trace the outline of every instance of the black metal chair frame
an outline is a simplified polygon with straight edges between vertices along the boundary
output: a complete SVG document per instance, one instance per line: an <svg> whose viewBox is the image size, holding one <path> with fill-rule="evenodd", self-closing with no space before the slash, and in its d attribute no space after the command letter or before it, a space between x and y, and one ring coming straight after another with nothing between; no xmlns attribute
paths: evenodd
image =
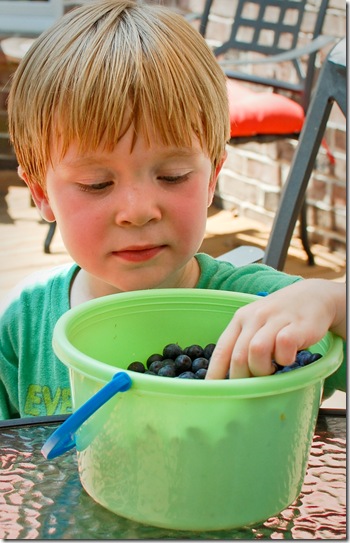
<svg viewBox="0 0 350 543"><path fill-rule="evenodd" d="M213 51L228 78L272 88L274 92L290 93L300 103L306 116L309 105L316 72L316 59L317 53L320 49L334 41L332 37L321 35L329 0L321 0L312 33L312 39L305 45L299 46L301 27L305 11L307 0L238 0L237 4L230 2L236 8L233 14L233 21L229 39L217 47L213 47ZM294 69L297 81L293 82L276 77L266 77L231 68L231 67L264 64L276 64L289 62ZM299 139L300 132L287 134L259 134L252 136L239 136L230 138L230 144L246 143L252 141L263 143L284 139ZM314 258L308 242L306 205L304 201L300 209L300 236L310 265L314 264ZM214 0L206 0L203 12L200 17L199 32L207 39L207 30L211 19ZM274 38L267 44L263 37L265 31ZM223 58L229 51L234 51L238 58ZM277 17L272 21L270 14L272 9ZM254 4L256 8L254 15L250 10ZM287 43L283 41L287 34L288 38ZM250 42L246 35L251 35ZM294 17L289 17L293 11Z"/></svg>
<svg viewBox="0 0 350 543"><path fill-rule="evenodd" d="M276 214L266 250L263 258L263 262L277 269L283 269L295 224L304 200L307 187L317 155L334 102L338 104L345 117L347 113L346 46L346 39L344 38L331 50L324 63L309 107L307 116L300 136L298 144L284 188L278 210Z"/></svg>

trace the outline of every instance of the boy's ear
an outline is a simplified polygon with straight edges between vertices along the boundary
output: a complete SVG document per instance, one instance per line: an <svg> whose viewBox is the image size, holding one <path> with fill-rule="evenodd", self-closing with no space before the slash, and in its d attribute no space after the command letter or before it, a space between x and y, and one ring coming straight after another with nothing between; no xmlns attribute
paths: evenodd
<svg viewBox="0 0 350 543"><path fill-rule="evenodd" d="M35 181L33 182L29 182L28 177L26 173L20 165L17 170L20 178L25 182L29 189L36 206L38 209L42 217L48 222L55 222L55 217L50 205L48 198L46 193L39 183Z"/></svg>
<svg viewBox="0 0 350 543"><path fill-rule="evenodd" d="M226 149L221 159L217 165L213 173L212 174L209 184L208 191L208 207L211 205L213 200L215 189L217 182L219 174L225 161L227 157L227 152Z"/></svg>

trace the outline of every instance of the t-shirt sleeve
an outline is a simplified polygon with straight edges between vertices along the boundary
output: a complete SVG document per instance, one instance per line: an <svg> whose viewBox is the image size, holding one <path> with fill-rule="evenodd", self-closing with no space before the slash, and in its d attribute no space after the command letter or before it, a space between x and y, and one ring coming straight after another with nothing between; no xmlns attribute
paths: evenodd
<svg viewBox="0 0 350 543"><path fill-rule="evenodd" d="M18 389L18 361L19 359L17 350L15 346L19 344L18 339L18 333L19 327L13 324L18 323L21 317L18 302L12 301L7 307L3 307L0 322L0 414L0 418L5 419L19 417L17 393Z"/></svg>
<svg viewBox="0 0 350 543"><path fill-rule="evenodd" d="M56 356L52 347L52 338L55 325L60 316L69 309L69 290L72 277L77 267L70 264L33 274L17 285L0 304L0 419L33 416L44 416L71 412L71 394L67 367Z"/></svg>

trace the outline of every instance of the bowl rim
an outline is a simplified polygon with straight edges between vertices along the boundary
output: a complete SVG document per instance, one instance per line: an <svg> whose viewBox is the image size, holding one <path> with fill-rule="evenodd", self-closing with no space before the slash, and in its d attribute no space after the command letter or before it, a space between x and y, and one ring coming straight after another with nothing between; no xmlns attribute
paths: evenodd
<svg viewBox="0 0 350 543"><path fill-rule="evenodd" d="M81 321L82 317L86 320L98 309L103 308L105 312L117 306L130 308L130 303L134 302L134 306L143 305L144 301L158 303L166 298L168 304L170 299L178 304L187 301L192 303L193 299L200 301L211 302L216 305L220 302L228 304L232 300L244 303L249 303L260 298L256 295L207 289L175 289L162 289L142 290L109 295L86 302L69 310L60 317L55 326L52 341L54 352L58 357L69 369L95 381L100 382L101 386L111 380L115 374L121 371L126 372L132 379L132 389L149 393L169 394L204 395L209 398L220 396L233 396L241 398L258 397L284 393L294 390L311 386L318 382L322 382L338 368L342 362L343 344L342 339L331 332L327 332L320 342L308 348L316 352L319 343L324 342L328 343L328 350L317 362L293 371L276 375L238 379L218 380L198 380L174 379L137 373L98 360L83 353L70 342L67 336L77 322Z"/></svg>

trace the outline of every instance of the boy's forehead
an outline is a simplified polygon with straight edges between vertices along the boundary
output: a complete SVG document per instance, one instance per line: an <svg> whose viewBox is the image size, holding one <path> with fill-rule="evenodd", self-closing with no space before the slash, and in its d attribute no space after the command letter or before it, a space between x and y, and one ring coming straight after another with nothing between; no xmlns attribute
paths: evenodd
<svg viewBox="0 0 350 543"><path fill-rule="evenodd" d="M194 130L188 131L184 129L181 136L177 140L171 136L172 132L172 126L169 122L166 139L157 126L147 110L143 111L136 124L130 104L128 104L118 131L111 128L108 133L101 131L95 135L95 138L87 137L86 125L80 125L75 135L70 128L69 119L55 114L51 133L50 150L52 158L63 157L67 160L89 159L94 160L97 155L112 153L121 149L129 154L135 153L135 149L144 148L155 153L171 156L187 156L205 152L203 145Z"/></svg>
<svg viewBox="0 0 350 543"><path fill-rule="evenodd" d="M94 165L101 162L103 158L107 159L117 155L125 156L126 154L135 155L139 153L153 156L162 160L196 157L205 154L197 138L193 137L192 146L185 146L167 145L157 141L151 142L147 142L141 136L137 138L133 146L125 135L112 149L108 149L102 144L96 148L81 148L78 142L74 141L69 145L66 154L60 156L59 151L54 153L53 160L60 163L68 166L75 167Z"/></svg>

